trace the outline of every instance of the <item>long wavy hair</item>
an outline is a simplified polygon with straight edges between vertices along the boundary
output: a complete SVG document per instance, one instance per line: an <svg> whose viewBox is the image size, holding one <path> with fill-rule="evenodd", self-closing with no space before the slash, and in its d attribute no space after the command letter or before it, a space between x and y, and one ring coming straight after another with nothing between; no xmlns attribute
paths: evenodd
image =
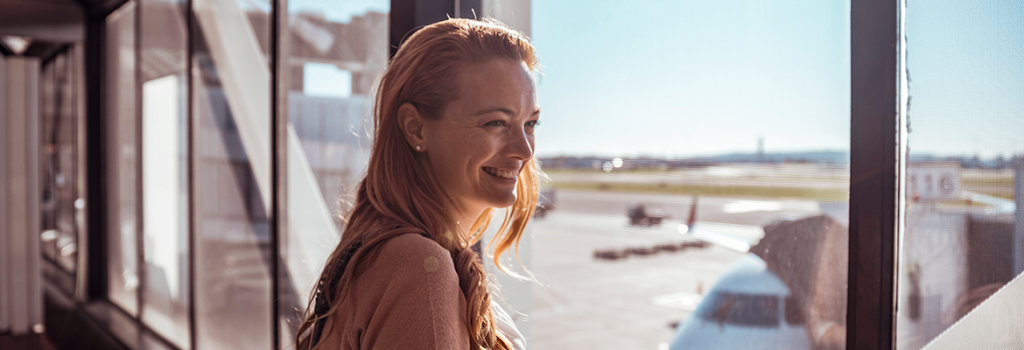
<svg viewBox="0 0 1024 350"><path fill-rule="evenodd" d="M330 310L318 316L312 310L318 293L311 295L304 319L298 331L297 349L316 349L319 344L311 344L313 329L318 320L331 317L346 297L359 264L386 240L405 233L422 233L451 253L461 289L467 301L465 318L472 349L511 349L511 342L497 330L490 305L489 280L479 256L471 249L490 222L493 209L487 209L476 219L469 232L462 232L445 205L447 196L429 171L418 160L419 155L403 136L397 117L399 106L410 102L426 119L437 120L446 105L455 99L459 89L454 78L459 67L496 58L523 62L533 74L537 72L539 64L530 40L523 34L495 20L476 20L456 18L434 23L419 30L404 41L386 69L377 87L374 111L374 139L366 176L360 184L340 242L327 261L320 280L329 281L329 277L341 273L341 283L321 287L330 290ZM540 172L532 157L520 172L516 186L517 199L506 211L503 222L487 247L494 262L502 271L508 272L500 262L501 256L513 248L518 257L518 244L526 224L532 216L538 199ZM343 271L336 271L339 259L350 258Z"/></svg>

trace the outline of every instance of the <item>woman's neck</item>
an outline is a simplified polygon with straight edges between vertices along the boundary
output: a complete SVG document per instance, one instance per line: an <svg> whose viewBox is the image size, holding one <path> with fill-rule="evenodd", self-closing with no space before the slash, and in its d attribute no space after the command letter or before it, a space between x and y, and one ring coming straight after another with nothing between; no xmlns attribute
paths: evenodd
<svg viewBox="0 0 1024 350"><path fill-rule="evenodd" d="M462 233L468 236L473 225L486 208L470 208L467 210L457 210L451 213L456 224L458 226Z"/></svg>

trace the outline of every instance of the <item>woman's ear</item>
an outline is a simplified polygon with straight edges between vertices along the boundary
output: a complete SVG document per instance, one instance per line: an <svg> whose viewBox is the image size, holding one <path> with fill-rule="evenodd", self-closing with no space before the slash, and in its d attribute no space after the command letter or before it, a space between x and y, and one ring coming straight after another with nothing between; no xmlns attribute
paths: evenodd
<svg viewBox="0 0 1024 350"><path fill-rule="evenodd" d="M407 142L415 151L420 152L426 151L426 139L424 131L425 120L418 111L415 106L410 103L403 103L398 110L398 122L401 130Z"/></svg>

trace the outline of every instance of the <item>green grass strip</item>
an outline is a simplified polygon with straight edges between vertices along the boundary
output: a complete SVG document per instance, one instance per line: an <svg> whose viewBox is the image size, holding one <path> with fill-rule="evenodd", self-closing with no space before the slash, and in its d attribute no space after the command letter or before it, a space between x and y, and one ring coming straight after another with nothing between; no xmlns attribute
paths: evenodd
<svg viewBox="0 0 1024 350"><path fill-rule="evenodd" d="M543 185L554 189L607 191L613 192L648 193L679 194L689 195L695 193L707 196L731 196L777 198L793 198L810 199L824 201L847 201L849 197L849 191L845 189L824 189L802 188L769 187L757 186L723 186L629 183L564 182L553 182Z"/></svg>
<svg viewBox="0 0 1024 350"><path fill-rule="evenodd" d="M1011 187L1015 185L1015 179L1011 177L1007 178L990 178L986 179L966 178L962 179L962 184L968 185L987 186L998 186Z"/></svg>

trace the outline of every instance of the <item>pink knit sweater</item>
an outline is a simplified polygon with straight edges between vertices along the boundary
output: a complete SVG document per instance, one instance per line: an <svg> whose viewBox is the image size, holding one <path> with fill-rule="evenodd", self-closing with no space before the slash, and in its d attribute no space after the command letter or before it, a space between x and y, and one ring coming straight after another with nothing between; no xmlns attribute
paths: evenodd
<svg viewBox="0 0 1024 350"><path fill-rule="evenodd" d="M449 252L433 241L418 234L405 234L389 240L381 245L378 253L361 262L349 296L328 320L324 329L321 349L469 349L469 336L465 322L466 300L459 286L459 279Z"/></svg>

